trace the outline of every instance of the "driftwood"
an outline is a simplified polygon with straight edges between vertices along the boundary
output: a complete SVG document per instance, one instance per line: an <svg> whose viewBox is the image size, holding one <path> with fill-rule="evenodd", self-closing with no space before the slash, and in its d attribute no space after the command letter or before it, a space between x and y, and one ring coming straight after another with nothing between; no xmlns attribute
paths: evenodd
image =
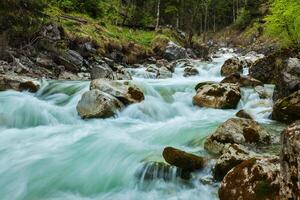
<svg viewBox="0 0 300 200"><path fill-rule="evenodd" d="M75 21L83 24L87 24L88 22L88 21L81 18L67 15L60 15L60 18L62 18Z"/></svg>

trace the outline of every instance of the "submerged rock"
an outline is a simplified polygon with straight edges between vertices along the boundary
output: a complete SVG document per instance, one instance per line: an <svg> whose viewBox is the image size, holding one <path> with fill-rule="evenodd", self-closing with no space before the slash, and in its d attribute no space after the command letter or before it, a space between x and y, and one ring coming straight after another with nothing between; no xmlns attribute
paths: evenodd
<svg viewBox="0 0 300 200"><path fill-rule="evenodd" d="M117 111L124 107L124 106L121 101L120 101L114 97L108 94L96 89L91 90L84 93L76 108L79 114L83 119L92 118L106 118L111 117L115 115Z"/></svg>
<svg viewBox="0 0 300 200"><path fill-rule="evenodd" d="M196 96L194 96L193 101L194 105L196 105L202 107L218 108L223 109L232 109L236 108L241 98L240 89L238 85L232 84L223 83L221 84L205 84L198 88Z"/></svg>
<svg viewBox="0 0 300 200"><path fill-rule="evenodd" d="M96 79L91 82L90 87L91 90L96 89L106 93L116 98L124 104L126 105L143 101L145 97L143 93L138 87L131 83L127 81L119 82L121 81L113 81L102 79Z"/></svg>
<svg viewBox="0 0 300 200"><path fill-rule="evenodd" d="M254 78L243 75L238 73L234 73L224 78L221 82L222 83L232 83L237 84L241 87L248 87L263 86L263 83L258 80L254 79Z"/></svg>
<svg viewBox="0 0 300 200"><path fill-rule="evenodd" d="M196 68L192 67L186 67L184 70L184 76L183 74L184 77L195 76L199 74L199 72Z"/></svg>
<svg viewBox="0 0 300 200"><path fill-rule="evenodd" d="M254 158L244 161L240 164L233 168L224 178L221 184L219 191L219 196L220 200L279 200L279 187L280 189L279 180L279 170L280 172L279 157L269 157L267 158Z"/></svg>
<svg viewBox="0 0 300 200"><path fill-rule="evenodd" d="M281 175L281 184L280 195L281 199L296 199L300 197L300 164L299 160L300 156L300 121L297 121L286 128L282 133L282 148L280 157Z"/></svg>
<svg viewBox="0 0 300 200"><path fill-rule="evenodd" d="M178 149L176 149L172 147L166 147L163 152L163 156L167 163L169 163L169 164L190 172L204 168L204 167L206 164L206 159L203 158L195 155L193 154L187 153Z"/></svg>
<svg viewBox="0 0 300 200"><path fill-rule="evenodd" d="M183 170L174 166L172 166L163 162L146 162L142 164L142 166L135 172L135 176L138 180L145 181L153 181L157 180L162 179L165 181L173 181L177 178L188 179L190 178L190 173Z"/></svg>
<svg viewBox="0 0 300 200"><path fill-rule="evenodd" d="M221 75L224 76L228 76L235 73L241 73L243 69L243 65L239 59L237 58L231 58L227 60L226 60L221 69Z"/></svg>
<svg viewBox="0 0 300 200"><path fill-rule="evenodd" d="M283 122L292 122L300 119L300 90L296 92L287 97L285 97L276 101L273 107L272 118L272 119Z"/></svg>
<svg viewBox="0 0 300 200"><path fill-rule="evenodd" d="M263 86L256 86L254 89L258 94L261 99L266 99L270 97L271 97L271 93L270 95Z"/></svg>
<svg viewBox="0 0 300 200"><path fill-rule="evenodd" d="M15 74L8 74L4 75L0 75L0 91L10 90L23 91L36 92L38 91L40 87L40 83L36 80L32 78L24 76L17 75Z"/></svg>
<svg viewBox="0 0 300 200"><path fill-rule="evenodd" d="M236 116L240 118L251 119L253 119L253 117L248 113L244 110L240 110L240 111L236 113Z"/></svg>
<svg viewBox="0 0 300 200"><path fill-rule="evenodd" d="M208 151L215 154L221 154L227 144L238 144L247 145L254 144L258 145L263 144L270 144L271 140L270 134L261 126L257 122L253 120L240 118L233 118L228 120L218 127L216 131L210 136L206 140L204 144L204 148Z"/></svg>

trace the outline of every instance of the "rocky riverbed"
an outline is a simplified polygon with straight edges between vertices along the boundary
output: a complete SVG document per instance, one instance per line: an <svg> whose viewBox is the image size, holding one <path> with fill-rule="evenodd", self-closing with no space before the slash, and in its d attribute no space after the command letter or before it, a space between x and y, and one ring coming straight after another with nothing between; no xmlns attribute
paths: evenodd
<svg viewBox="0 0 300 200"><path fill-rule="evenodd" d="M13 61L0 63L3 70L0 79L0 128L1 132L0 175L0 196L4 199L143 199L219 199L224 200L233 199L273 199L296 198L299 192L298 183L299 171L298 167L299 137L300 101L299 89L300 81L300 65L299 54L295 53L265 56L252 52L246 55L236 54L233 49L222 49L210 55L211 59L189 59L183 49L169 44L166 50L168 59L149 59L143 63L134 65L123 65L109 58L104 58L88 61L82 52L71 50L61 54L59 61L37 56L34 64L40 67L27 68L19 59L12 55ZM51 75L40 79L38 70L46 69L51 63L56 66L47 72ZM51 32L52 40L58 38L59 31L52 27ZM84 44L85 52L93 52L92 46ZM54 69L61 69L53 78ZM288 127L287 123L295 122Z"/></svg>

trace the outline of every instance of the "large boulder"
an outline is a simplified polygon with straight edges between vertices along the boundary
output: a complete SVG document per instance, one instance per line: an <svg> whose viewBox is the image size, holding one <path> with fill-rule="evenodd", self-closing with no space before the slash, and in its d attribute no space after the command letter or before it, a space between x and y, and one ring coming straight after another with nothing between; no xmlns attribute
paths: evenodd
<svg viewBox="0 0 300 200"><path fill-rule="evenodd" d="M127 81L119 82L121 81L112 81L104 79L97 79L92 81L90 85L90 89L92 90L96 89L106 93L116 98L124 104L126 105L143 101L145 97L143 93L138 87L131 83Z"/></svg>
<svg viewBox="0 0 300 200"><path fill-rule="evenodd" d="M124 66L120 65L116 65L113 67L114 73L114 80L132 80L132 78L130 74Z"/></svg>
<svg viewBox="0 0 300 200"><path fill-rule="evenodd" d="M204 167L206 164L206 159L203 158L180 150L172 147L166 147L163 152L163 156L167 163L169 163L169 164L190 172L204 168Z"/></svg>
<svg viewBox="0 0 300 200"><path fill-rule="evenodd" d="M282 148L280 157L281 175L281 184L280 195L281 199L299 199L300 195L300 121L297 121L286 128L282 133Z"/></svg>
<svg viewBox="0 0 300 200"><path fill-rule="evenodd" d="M231 58L225 61L225 62L221 68L221 75L224 76L228 76L234 73L241 73L243 69L243 66L240 60L239 59L234 57L235 58Z"/></svg>
<svg viewBox="0 0 300 200"><path fill-rule="evenodd" d="M24 76L22 76L14 74L7 74L5 75L0 75L0 91L10 90L23 91L36 92L38 91L40 87L40 83L35 79Z"/></svg>
<svg viewBox="0 0 300 200"><path fill-rule="evenodd" d="M244 161L250 159L253 154L254 156L254 153L249 151L240 145L234 144L229 144L225 149L222 155L217 160L213 170L213 175L214 179L218 181L222 181L225 175L233 168Z"/></svg>
<svg viewBox="0 0 300 200"><path fill-rule="evenodd" d="M106 118L114 116L117 112L119 110L125 106L118 99L108 94L96 89L94 89L84 93L76 108L79 114L83 119L94 118Z"/></svg>
<svg viewBox="0 0 300 200"><path fill-rule="evenodd" d="M221 154L227 144L234 144L249 145L253 144L258 145L263 145L270 144L271 140L270 134L261 126L255 121L250 119L238 118L231 118L219 126L215 132L210 136L206 140L204 144L204 148L208 151L215 154Z"/></svg>
<svg viewBox="0 0 300 200"><path fill-rule="evenodd" d="M241 98L240 90L239 86L235 84L230 84L225 83L221 84L205 84L198 88L196 96L194 96L193 101L194 105L196 105L202 107L218 108L223 109L232 109L236 108Z"/></svg>
<svg viewBox="0 0 300 200"><path fill-rule="evenodd" d="M221 183L219 191L219 196L220 200L280 200L279 195L279 190L280 186L279 181L279 174L280 170L279 159L278 157L267 157L265 158L254 158L244 161L240 164L235 167L226 175Z"/></svg>
<svg viewBox="0 0 300 200"><path fill-rule="evenodd" d="M283 68L278 77L275 90L274 93L274 100L276 100L279 98L286 97L298 90L300 90L300 59L296 58L288 58L283 64Z"/></svg>
<svg viewBox="0 0 300 200"><path fill-rule="evenodd" d="M242 75L238 73L234 73L224 78L221 82L222 83L230 83L237 84L241 87L250 87L263 86L263 83L261 82L260 81L248 76Z"/></svg>
<svg viewBox="0 0 300 200"><path fill-rule="evenodd" d="M180 59L187 58L187 54L186 49L178 45L173 42L169 41L171 42L168 42L167 46L166 46L164 54L164 58L169 61L177 60Z"/></svg>
<svg viewBox="0 0 300 200"><path fill-rule="evenodd" d="M292 122L300 119L300 90L297 91L287 97L285 97L276 101L273 107L272 118L272 119L283 122Z"/></svg>

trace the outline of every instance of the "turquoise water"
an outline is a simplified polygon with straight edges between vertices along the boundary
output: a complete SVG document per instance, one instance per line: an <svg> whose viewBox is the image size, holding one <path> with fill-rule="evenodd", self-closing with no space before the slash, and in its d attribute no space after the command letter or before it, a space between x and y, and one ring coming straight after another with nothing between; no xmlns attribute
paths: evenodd
<svg viewBox="0 0 300 200"><path fill-rule="evenodd" d="M223 63L232 54L225 54L210 63L194 62L200 72L199 76L187 78L182 77L183 69L178 66L172 79L159 80L147 79L148 75L143 69L132 70L134 81L144 92L146 97L144 102L132 105L123 110L114 118L105 119L81 120L76 111L76 106L81 96L89 87L89 82L42 81L42 88L35 94L24 92L7 91L0 94L0 200L80 200L117 199L134 200L171 199L185 199L189 200L198 199L208 200L217 199L217 187L203 184L200 179L210 177L210 167L198 173L193 174L192 181L184 182L178 179L171 181L158 180L147 181L137 178L136 173L141 167L145 161L160 161L163 148L167 146L172 146L201 155L206 155L201 142L220 124L233 116L239 109L244 108L251 113L256 116L256 120L267 124L272 122L268 118L272 104L271 100L260 100L257 94L251 89L243 89L243 97L237 110L222 110L193 107L192 98L195 94L194 87L197 83L207 80L218 81L222 79L220 75L220 68Z"/></svg>

